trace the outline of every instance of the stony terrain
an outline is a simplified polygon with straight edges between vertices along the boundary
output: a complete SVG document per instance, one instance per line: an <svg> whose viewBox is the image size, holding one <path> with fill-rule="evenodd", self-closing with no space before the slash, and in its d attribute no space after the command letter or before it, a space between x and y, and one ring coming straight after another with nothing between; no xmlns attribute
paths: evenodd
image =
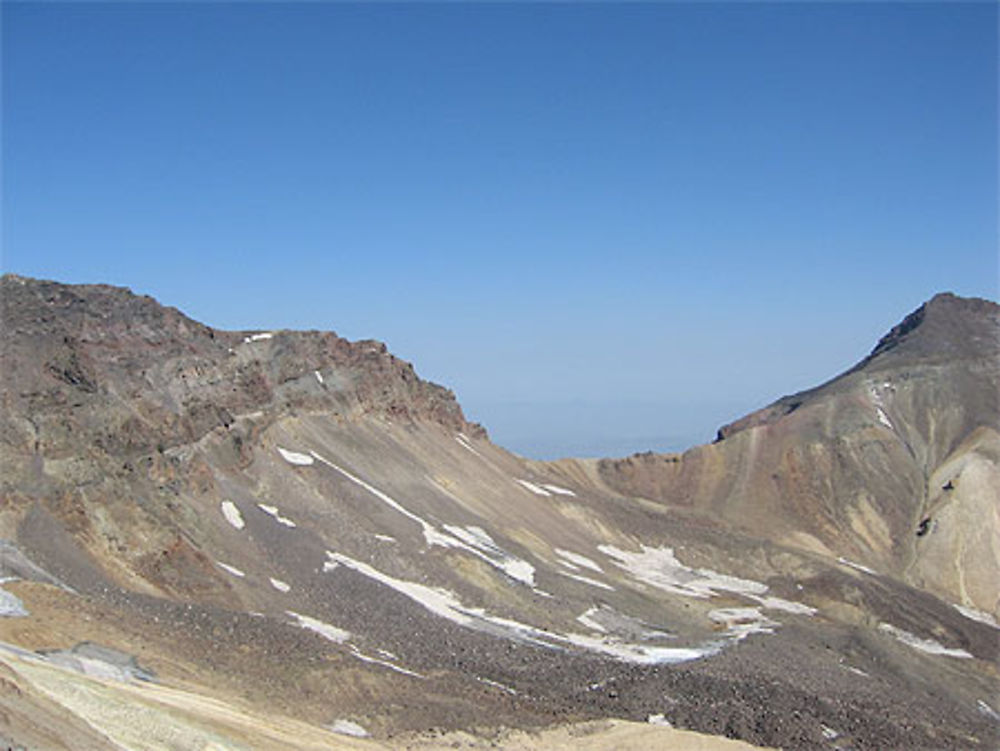
<svg viewBox="0 0 1000 751"><path fill-rule="evenodd" d="M125 289L68 285L7 276L1 280L0 496L0 739L27 748L196 748L533 747L694 748L708 736L679 736L679 728L769 747L831 749L996 748L998 739L997 667L1000 605L1000 439L997 422L999 311L994 303L939 295L903 321L859 365L819 388L787 398L721 429L718 442L677 455L644 454L618 460L533 462L505 452L466 419L450 391L426 382L377 342L349 342L329 332L217 331Z"/></svg>

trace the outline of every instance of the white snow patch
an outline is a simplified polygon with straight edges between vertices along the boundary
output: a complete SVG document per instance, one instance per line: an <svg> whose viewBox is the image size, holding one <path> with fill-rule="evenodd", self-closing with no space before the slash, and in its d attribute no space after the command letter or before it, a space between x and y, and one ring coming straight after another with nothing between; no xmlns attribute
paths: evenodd
<svg viewBox="0 0 1000 751"><path fill-rule="evenodd" d="M592 617L596 613L601 609L597 607L592 607L577 617L576 620L593 631L596 631L602 633L607 633L607 629Z"/></svg>
<svg viewBox="0 0 1000 751"><path fill-rule="evenodd" d="M317 460L335 470L348 479L366 490L391 508L420 525L428 545L454 546L460 542L447 535L443 535L424 519L408 510L395 500L377 488L332 462L326 459L314 451L310 451L311 456Z"/></svg>
<svg viewBox="0 0 1000 751"><path fill-rule="evenodd" d="M321 385L324 384L324 379L320 371L315 369L314 374L316 379Z"/></svg>
<svg viewBox="0 0 1000 751"><path fill-rule="evenodd" d="M274 506L258 503L258 507L263 511L271 516L279 523L290 528L294 528L297 526L295 522L281 515L278 508Z"/></svg>
<svg viewBox="0 0 1000 751"><path fill-rule="evenodd" d="M277 590L283 593L287 593L290 589L290 585L278 579L274 578L269 578L271 585Z"/></svg>
<svg viewBox="0 0 1000 751"><path fill-rule="evenodd" d="M285 610L286 614L296 619L300 627L314 632L336 643L342 644L352 636L349 632L331 625L320 620L288 610ZM271 579L272 584L277 580Z"/></svg>
<svg viewBox="0 0 1000 751"><path fill-rule="evenodd" d="M21 600L13 594L0 587L0 617L23 617L29 615ZM11 579L4 579L5 582Z"/></svg>
<svg viewBox="0 0 1000 751"><path fill-rule="evenodd" d="M600 581L584 576L567 572L559 571L560 574L567 577L588 585L610 591L614 591L614 587Z"/></svg>
<svg viewBox="0 0 1000 751"><path fill-rule="evenodd" d="M227 564L220 561L214 561L218 566L230 574L236 577L241 578L245 578L245 573L241 570L233 566Z"/></svg>
<svg viewBox="0 0 1000 751"><path fill-rule="evenodd" d="M460 527L456 525L444 525L445 529L464 544L462 548L481 558L510 577L529 586L534 586L534 566L526 561L516 557L500 548L485 530L477 526Z"/></svg>
<svg viewBox="0 0 1000 751"><path fill-rule="evenodd" d="M1000 722L1000 714L986 702L980 699L981 700L977 700L977 708L979 712L997 722Z"/></svg>
<svg viewBox="0 0 1000 751"><path fill-rule="evenodd" d="M360 738L365 738L370 737L370 733L362 726L352 721L344 719L339 719L327 727L333 732L342 735Z"/></svg>
<svg viewBox="0 0 1000 751"><path fill-rule="evenodd" d="M878 420L882 424L891 430L896 431L884 408L884 403L878 387L872 383L868 382L868 390L871 401L875 407ZM891 390L891 384L886 382L881 385L882 390Z"/></svg>
<svg viewBox="0 0 1000 751"><path fill-rule="evenodd" d="M642 664L675 663L696 659L716 653L725 646L724 640L694 647L663 647L631 644L611 637L598 638L576 634L561 634L545 631L514 620L488 614L485 610L464 605L455 594L446 589L395 578L378 570L367 564L337 553L327 552L328 560L324 565L324 571L334 570L342 565L386 585L414 601L432 613L463 626L550 648L556 648L571 645L627 662Z"/></svg>
<svg viewBox="0 0 1000 751"><path fill-rule="evenodd" d="M840 733L834 729L829 727L825 725L821 725L821 731L824 737L828 740L833 740L840 736Z"/></svg>
<svg viewBox="0 0 1000 751"><path fill-rule="evenodd" d="M391 536L383 534L375 534L374 536L378 541L393 543L397 542L395 538Z"/></svg>
<svg viewBox="0 0 1000 751"><path fill-rule="evenodd" d="M628 643L611 636L597 637L580 635L571 633L561 637L572 644L594 652L606 655L624 662L647 665L656 664L671 664L689 661L716 654L725 646L721 641L695 647L671 647L651 646Z"/></svg>
<svg viewBox="0 0 1000 751"><path fill-rule="evenodd" d="M878 572L870 568L852 561L841 556L836 560L841 564L863 572L873 576L879 576Z"/></svg>
<svg viewBox="0 0 1000 751"><path fill-rule="evenodd" d="M476 677L477 681L498 689L512 695L516 695L517 691L501 683L482 677Z"/></svg>
<svg viewBox="0 0 1000 751"><path fill-rule="evenodd" d="M267 340L271 339L275 335L270 332L263 332L250 335L244 338L244 343L248 343Z"/></svg>
<svg viewBox="0 0 1000 751"><path fill-rule="evenodd" d="M468 438L464 434L460 433L455 436L456 441L462 446L477 456L481 457L482 459L482 455L471 444Z"/></svg>
<svg viewBox="0 0 1000 751"><path fill-rule="evenodd" d="M551 484L543 483L540 487L553 493L559 495L574 496L575 498L576 494L574 491Z"/></svg>
<svg viewBox="0 0 1000 751"><path fill-rule="evenodd" d="M534 483L525 480L517 479L515 481L531 492L537 495L551 497L552 493L549 491Z"/></svg>
<svg viewBox="0 0 1000 751"><path fill-rule="evenodd" d="M352 656L366 663L375 664L388 668L396 672L413 677L423 679L424 676L416 672L409 670L386 659L382 659L363 654L355 645L351 645Z"/></svg>
<svg viewBox="0 0 1000 751"><path fill-rule="evenodd" d="M699 598L707 598L718 594L717 590L746 595L763 595L768 589L766 584L723 574L707 569L693 569L679 562L670 547L653 548L642 545L642 552L634 553L608 545L600 545L599 550L614 560L617 565L630 573L636 580L673 594Z"/></svg>
<svg viewBox="0 0 1000 751"><path fill-rule="evenodd" d="M995 628L1000 628L1000 626L994 616L989 613L970 607L955 604L954 607L966 618L986 624Z"/></svg>
<svg viewBox="0 0 1000 751"><path fill-rule="evenodd" d="M971 654L963 649L945 647L938 642L930 639L925 639L887 623L880 623L878 627L881 631L891 634L899 641L920 651L930 654L960 658L972 658Z"/></svg>
<svg viewBox="0 0 1000 751"><path fill-rule="evenodd" d="M557 556L564 560L559 562L566 566L567 561L576 565L567 567L574 568L577 566L587 568L598 573L603 573L602 569L598 564L588 557L563 549L556 548L555 552Z"/></svg>
<svg viewBox="0 0 1000 751"><path fill-rule="evenodd" d="M328 560L324 564L324 571L329 571L343 565L391 588L413 600L432 613L464 626L471 625L473 618L454 593L443 588L433 587L396 578L381 572L365 563L353 559L341 554L327 551Z"/></svg>
<svg viewBox="0 0 1000 751"><path fill-rule="evenodd" d="M858 668L845 663L841 661L840 666L844 669L863 677L869 677L869 674L865 671Z"/></svg>
<svg viewBox="0 0 1000 751"><path fill-rule="evenodd" d="M665 715L661 713L651 714L647 717L647 723L652 725L666 727L672 727L671 723L666 719Z"/></svg>
<svg viewBox="0 0 1000 751"><path fill-rule="evenodd" d="M534 566L527 562L502 550L485 531L478 527L471 526L463 528L455 525L447 525L445 528L450 534L441 531L418 515L408 510L393 498L367 482L312 451L311 455L321 462L334 469L372 494L398 512L420 525L427 545L458 548L481 558L508 576L529 586L534 586Z"/></svg>
<svg viewBox="0 0 1000 751"><path fill-rule="evenodd" d="M311 465L315 462L311 456L277 447L277 449L280 454L288 463L299 466L307 466Z"/></svg>
<svg viewBox="0 0 1000 751"><path fill-rule="evenodd" d="M233 502L226 500L220 504L221 510L225 518L234 529L241 530L245 527L245 523L238 508Z"/></svg>

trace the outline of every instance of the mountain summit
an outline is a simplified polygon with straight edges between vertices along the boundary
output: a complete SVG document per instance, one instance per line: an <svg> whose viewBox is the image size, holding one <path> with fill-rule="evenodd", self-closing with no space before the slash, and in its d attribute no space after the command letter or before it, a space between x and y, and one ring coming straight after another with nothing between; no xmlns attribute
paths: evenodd
<svg viewBox="0 0 1000 751"><path fill-rule="evenodd" d="M940 294L894 328L859 365L818 388L785 398L720 430L720 441L679 454L643 454L621 459L533 462L504 451L466 419L450 391L423 380L376 341L349 342L329 332L219 331L126 290L100 285L71 286L7 275L0 282L0 687L0 740L35 748L113 748L388 748L411 744L508 742L506 732L615 718L569 730L611 748L686 747L675 726L763 745L805 749L988 748L999 727L996 701L1000 456L998 425L998 306ZM478 733L428 739L428 731Z"/></svg>

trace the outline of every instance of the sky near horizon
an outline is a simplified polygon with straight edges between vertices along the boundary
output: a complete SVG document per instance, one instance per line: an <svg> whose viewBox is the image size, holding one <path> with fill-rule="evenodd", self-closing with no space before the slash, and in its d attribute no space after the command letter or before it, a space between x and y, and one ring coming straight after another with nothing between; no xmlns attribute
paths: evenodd
<svg viewBox="0 0 1000 751"><path fill-rule="evenodd" d="M453 388L470 419L482 421L498 443L528 456L619 455L642 450L675 450L713 438L716 427L785 394L816 385L863 358L883 333L937 291L997 299L997 6L993 3L639 3L635 4L2 3L2 271L69 282L107 282L148 294L214 327L331 329L351 339L379 338L423 376Z"/></svg>

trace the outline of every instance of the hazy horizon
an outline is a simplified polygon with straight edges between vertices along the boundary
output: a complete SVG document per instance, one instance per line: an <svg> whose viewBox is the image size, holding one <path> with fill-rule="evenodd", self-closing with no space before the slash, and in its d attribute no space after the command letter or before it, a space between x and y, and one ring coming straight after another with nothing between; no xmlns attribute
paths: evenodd
<svg viewBox="0 0 1000 751"><path fill-rule="evenodd" d="M378 338L422 376L454 389L469 418L483 423L497 443L527 456L619 455L645 450L676 450L713 439L717 427L781 396L823 383L863 358L887 330L937 292L997 298L997 6L989 3L851 4L58 4L4 3L3 19L2 271L65 281L124 285L220 329L328 329L351 339Z"/></svg>

